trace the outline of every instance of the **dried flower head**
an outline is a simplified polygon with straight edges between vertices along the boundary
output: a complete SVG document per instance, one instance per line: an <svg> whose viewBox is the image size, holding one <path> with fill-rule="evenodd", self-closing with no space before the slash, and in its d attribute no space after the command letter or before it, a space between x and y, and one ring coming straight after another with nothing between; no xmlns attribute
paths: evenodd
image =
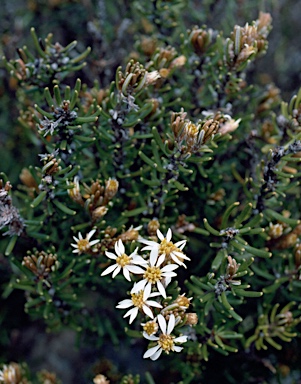
<svg viewBox="0 0 301 384"><path fill-rule="evenodd" d="M59 382L55 373L47 371L48 370L43 370L39 372L38 372L37 376L42 384L58 384L61 382Z"/></svg>
<svg viewBox="0 0 301 384"><path fill-rule="evenodd" d="M96 208L92 211L92 220L95 221L99 220L107 213L108 209L108 208L104 206L100 206Z"/></svg>
<svg viewBox="0 0 301 384"><path fill-rule="evenodd" d="M280 223L272 224L274 223L269 223L269 232L268 232L270 237L274 239L279 238L281 235L282 237L283 231L284 229L282 224Z"/></svg>
<svg viewBox="0 0 301 384"><path fill-rule="evenodd" d="M32 175L28 168L23 168L19 176L19 177L22 182L26 187L36 191L38 192L38 185L36 181Z"/></svg>
<svg viewBox="0 0 301 384"><path fill-rule="evenodd" d="M7 365L3 365L2 369L0 371L0 382L4 383L5 384L24 384L28 381L23 381L22 374L22 370L19 364L13 362Z"/></svg>
<svg viewBox="0 0 301 384"><path fill-rule="evenodd" d="M186 316L186 324L192 326L196 325L198 322L198 317L196 313L187 313Z"/></svg>
<svg viewBox="0 0 301 384"><path fill-rule="evenodd" d="M226 273L226 279L227 281L232 280L235 276L239 268L240 264L237 263L235 259L230 256L228 256L227 259L228 259L228 263Z"/></svg>
<svg viewBox="0 0 301 384"><path fill-rule="evenodd" d="M41 251L36 251L32 253L28 251L28 256L23 257L22 265L23 265L30 270L37 276L40 278L44 278L48 276L52 272L58 269L59 263L57 259L57 255L52 253Z"/></svg>
<svg viewBox="0 0 301 384"><path fill-rule="evenodd" d="M110 178L106 181L106 185L104 195L105 202L107 202L111 200L116 194L118 190L119 184L119 183L116 179L112 179Z"/></svg>
<svg viewBox="0 0 301 384"><path fill-rule="evenodd" d="M93 382L95 384L110 384L110 381L106 378L107 377L101 374L98 374L98 375L94 377Z"/></svg>
<svg viewBox="0 0 301 384"><path fill-rule="evenodd" d="M0 180L0 229L4 228L4 227L8 226L8 231L2 234L12 236L16 235L19 236L23 233L25 226L23 218L21 217L17 208L12 205L12 199L8 192L10 191L12 187L9 181L3 187L3 182L4 181Z"/></svg>
<svg viewBox="0 0 301 384"><path fill-rule="evenodd" d="M194 49L197 54L203 54L207 49L210 43L211 43L213 32L211 29L205 30L204 29L195 27L191 32L189 36L189 39Z"/></svg>
<svg viewBox="0 0 301 384"><path fill-rule="evenodd" d="M137 62L134 62L134 60L130 60L126 67L124 74L119 67L116 74L117 80L116 82L119 90L124 96L131 95L141 90L146 84L147 76L147 72L141 64Z"/></svg>
<svg viewBox="0 0 301 384"><path fill-rule="evenodd" d="M157 219L154 219L150 220L147 226L147 230L149 235L151 236L155 236L157 231L160 227L160 224L158 220Z"/></svg>
<svg viewBox="0 0 301 384"><path fill-rule="evenodd" d="M77 176L75 176L72 184L70 184L68 180L67 181L67 185L71 185L73 186L73 188L69 188L67 189L68 193L72 200L79 204L83 206L84 204L84 203L80 190L79 181L79 177Z"/></svg>

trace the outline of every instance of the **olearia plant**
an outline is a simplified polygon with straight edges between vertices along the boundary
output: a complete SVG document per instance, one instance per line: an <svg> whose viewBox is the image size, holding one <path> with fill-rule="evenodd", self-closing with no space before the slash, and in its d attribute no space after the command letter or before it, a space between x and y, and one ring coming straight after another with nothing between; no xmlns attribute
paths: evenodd
<svg viewBox="0 0 301 384"><path fill-rule="evenodd" d="M185 2L151 1L143 8L139 1L129 5L133 20L131 33L136 39L130 50L119 62L101 57L100 43L101 39L104 20L90 22L89 26L95 47L76 50L76 40L64 47L50 35L41 40L35 29L31 29L34 51L26 46L17 50L18 58L7 57L2 60L15 90L18 124L39 153L33 164L25 162L18 173L21 184L12 185L9 174L1 172L0 189L1 271L2 302L9 307L10 298L21 290L26 316L45 325L47 332L58 332L69 329L76 333L79 346L91 343L99 360L85 377L93 384L150 384L162 382L162 372L169 372L170 383L215 383L224 379L231 383L257 382L263 374L268 380L282 375L280 350L300 351L301 285L300 163L301 159L301 89L286 103L276 85L256 82L249 70L255 68L257 59L266 53L273 18L266 12L260 12L258 18L224 32L205 25L197 26L195 17L184 19ZM45 370L33 375L27 365L0 354L0 384L60 383L59 375ZM147 366L143 372L119 362L121 352L111 364L104 361L118 347ZM224 367L224 378L209 368L212 360ZM230 369L234 358L244 363L245 370L238 372ZM0 324L6 324L5 314L0 316ZM90 81L95 70L99 76ZM290 374L297 369L292 362ZM111 50L119 48L116 40ZM256 362L259 373L251 367Z"/></svg>

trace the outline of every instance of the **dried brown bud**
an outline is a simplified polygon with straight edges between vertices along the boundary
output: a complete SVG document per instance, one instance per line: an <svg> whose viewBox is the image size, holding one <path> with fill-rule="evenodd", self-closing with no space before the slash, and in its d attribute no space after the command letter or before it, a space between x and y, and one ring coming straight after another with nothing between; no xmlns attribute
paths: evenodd
<svg viewBox="0 0 301 384"><path fill-rule="evenodd" d="M24 256L22 263L25 267L32 271L35 275L41 278L47 277L51 272L56 270L59 266L59 262L57 260L57 254L47 253L43 251L39 252L37 251L25 257Z"/></svg>
<svg viewBox="0 0 301 384"><path fill-rule="evenodd" d="M196 28L195 30L194 28L190 34L189 38L193 46L196 53L200 54L205 52L207 48L211 41L211 34L210 32L203 29Z"/></svg>
<svg viewBox="0 0 301 384"><path fill-rule="evenodd" d="M219 128L219 123L218 121L213 119L210 119L206 121L205 122L201 127L201 131L202 129L204 131L203 142L201 143L206 143L216 132L217 134L217 132Z"/></svg>
<svg viewBox="0 0 301 384"><path fill-rule="evenodd" d="M4 365L2 369L1 371L0 369L0 380L5 384L23 384L27 383L27 379L22 380L22 371L20 365L16 363L13 362L8 365Z"/></svg>
<svg viewBox="0 0 301 384"><path fill-rule="evenodd" d="M192 326L197 324L198 322L198 317L196 313L187 313L186 316L186 324Z"/></svg>
<svg viewBox="0 0 301 384"><path fill-rule="evenodd" d="M139 236L139 232L138 231L142 228L140 227L133 228L131 227L125 232L118 236L118 239L121 239L123 241L130 241L137 240Z"/></svg>
<svg viewBox="0 0 301 384"><path fill-rule="evenodd" d="M157 41L153 38L147 37L143 37L141 41L140 46L141 49L145 55L150 56L155 52L157 44Z"/></svg>
<svg viewBox="0 0 301 384"><path fill-rule="evenodd" d="M269 236L274 239L279 238L283 233L283 228L282 224L279 223L275 224L269 223Z"/></svg>
<svg viewBox="0 0 301 384"><path fill-rule="evenodd" d="M96 384L108 384L111 382L106 378L107 377L101 374L99 374L93 379L93 383Z"/></svg>
<svg viewBox="0 0 301 384"><path fill-rule="evenodd" d="M158 229L160 228L160 224L158 220L156 219L151 220L148 224L147 229L149 235L151 236L155 236L157 232L157 228Z"/></svg>
<svg viewBox="0 0 301 384"><path fill-rule="evenodd" d="M232 279L235 275L237 273L238 267L239 269L240 264L237 264L236 260L230 256L227 257L228 261L227 270L228 279Z"/></svg>
<svg viewBox="0 0 301 384"><path fill-rule="evenodd" d="M96 221L100 219L107 213L108 209L108 208L104 206L100 206L96 208L92 211L92 217L93 221Z"/></svg>
<svg viewBox="0 0 301 384"><path fill-rule="evenodd" d="M294 251L295 260L295 264L296 268L299 268L301 265L301 243L298 242L295 246Z"/></svg>
<svg viewBox="0 0 301 384"><path fill-rule="evenodd" d="M173 132L175 138L179 140L183 140L183 135L182 135L184 127L184 126L187 122L186 117L187 113L185 111L184 113L183 107L180 112L177 113L173 112L171 116L171 128Z"/></svg>
<svg viewBox="0 0 301 384"><path fill-rule="evenodd" d="M106 201L110 201L116 194L118 190L119 184L119 182L115 179L113 179L109 178L106 182L106 186L104 194L104 197Z"/></svg>
<svg viewBox="0 0 301 384"><path fill-rule="evenodd" d="M37 191L38 191L38 185L36 181L29 170L27 168L23 168L21 172L19 177L20 179L26 187L34 189Z"/></svg>
<svg viewBox="0 0 301 384"><path fill-rule="evenodd" d="M72 189L68 189L68 194L71 198L72 200L81 205L84 205L84 200L83 202L82 196L80 191L79 182L79 178L76 176L73 181L73 187ZM66 183L69 184L69 182Z"/></svg>

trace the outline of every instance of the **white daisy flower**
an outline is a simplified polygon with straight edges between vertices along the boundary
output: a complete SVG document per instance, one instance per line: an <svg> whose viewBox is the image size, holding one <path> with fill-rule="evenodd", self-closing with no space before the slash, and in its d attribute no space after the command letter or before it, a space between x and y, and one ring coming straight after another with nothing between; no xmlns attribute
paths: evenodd
<svg viewBox="0 0 301 384"><path fill-rule="evenodd" d="M170 334L174 330L175 322L175 317L172 313L169 318L168 324L163 316L159 313L158 318L159 325L162 333L158 336L150 335L144 332L143 334L146 339L157 342L157 345L149 349L144 353L143 358L149 358L152 360L157 360L163 351L168 354L171 351L175 352L179 352L184 348L174 344L177 343L183 343L187 341L187 336L182 336L176 337Z"/></svg>
<svg viewBox="0 0 301 384"><path fill-rule="evenodd" d="M151 286L149 285L143 290L137 293L131 294L132 298L121 301L115 308L124 309L132 306L135 307L131 309L123 316L124 318L130 316L129 324L131 324L137 315L139 310L143 311L146 315L153 319L154 317L152 310L151 311L150 306L158 308L162 308L162 306L157 302L153 300L147 300L151 297L161 295L157 292L151 293Z"/></svg>
<svg viewBox="0 0 301 384"><path fill-rule="evenodd" d="M140 270L142 271L137 273L143 273L143 279L134 285L131 291L131 294L136 293L143 290L156 284L158 290L163 297L166 298L166 294L165 287L167 286L166 279L176 276L176 272L172 272L180 266L174 264L170 264L166 265L161 268L160 267L165 260L165 255L158 256L155 252L150 252L150 258L144 270L141 267Z"/></svg>
<svg viewBox="0 0 301 384"><path fill-rule="evenodd" d="M122 269L124 277L131 282L130 273L139 274L144 273L144 270L138 266L145 266L147 263L143 258L136 253L138 248L134 249L136 250L128 256L125 252L125 248L121 239L115 242L115 248L116 256L114 253L106 251L106 256L111 259L116 261L116 263L110 266L102 272L101 276L103 276L113 272L112 277L114 278Z"/></svg>
<svg viewBox="0 0 301 384"><path fill-rule="evenodd" d="M0 382L7 383L15 383L19 382L21 373L20 370L19 365L15 363L11 363L8 365L3 364L2 370L0 370Z"/></svg>
<svg viewBox="0 0 301 384"><path fill-rule="evenodd" d="M93 246L99 242L101 240L97 240L89 241L96 231L97 230L93 229L87 234L85 238L84 239L82 235L79 231L78 236L78 238L77 239L74 235L73 238L76 242L76 244L71 244L71 246L75 248L72 252L74 253L78 253L80 254L87 251Z"/></svg>
<svg viewBox="0 0 301 384"><path fill-rule="evenodd" d="M167 261L172 261L177 264L186 268L186 266L182 260L190 260L190 258L185 255L182 251L186 244L186 240L179 241L174 244L171 240L172 236L172 232L169 227L165 238L159 229L157 229L157 236L161 242L158 243L154 241L143 239L139 239L140 243L148 245L141 250L149 250L160 255L165 255Z"/></svg>

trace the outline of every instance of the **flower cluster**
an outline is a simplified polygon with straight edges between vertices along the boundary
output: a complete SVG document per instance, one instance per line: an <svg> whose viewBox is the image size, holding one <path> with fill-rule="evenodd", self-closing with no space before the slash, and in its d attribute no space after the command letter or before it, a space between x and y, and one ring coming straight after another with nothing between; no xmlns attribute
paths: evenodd
<svg viewBox="0 0 301 384"><path fill-rule="evenodd" d="M151 320L141 324L143 328L143 336L152 342L156 342L156 346L152 347L144 354L144 359L149 357L154 361L161 355L162 351L168 353L171 351L179 352L183 349L175 344L187 341L187 336L181 336L177 337L171 333L176 326L181 326L189 324L187 315L184 314L190 304L190 300L181 295L168 306L167 288L170 283L172 278L177 276L175 271L182 266L186 268L185 261L190 259L182 252L187 240L182 240L175 243L171 242L172 236L172 232L169 228L165 237L158 228L157 229L157 236L159 241L149 240L140 237L138 241L146 246L141 249L142 255L138 255L138 247L129 255L126 253L124 245L121 239L115 242L115 254L107 251L106 255L109 259L114 260L115 263L109 266L102 272L101 277L112 273L113 278L121 271L128 282L132 280L134 274L136 280L137 276L142 276L139 280L134 282L133 286L130 292L131 298L120 301L117 306L118 309L128 309L124 316L129 318L130 325L137 316L139 312L150 318Z"/></svg>
<svg viewBox="0 0 301 384"><path fill-rule="evenodd" d="M23 220L19 213L18 209L12 204L12 199L9 194L12 187L8 181L3 187L3 182L4 181L0 180L0 230L4 227L8 226L8 231L2 234L5 235L13 236L15 235L20 236L24 229L25 225Z"/></svg>

